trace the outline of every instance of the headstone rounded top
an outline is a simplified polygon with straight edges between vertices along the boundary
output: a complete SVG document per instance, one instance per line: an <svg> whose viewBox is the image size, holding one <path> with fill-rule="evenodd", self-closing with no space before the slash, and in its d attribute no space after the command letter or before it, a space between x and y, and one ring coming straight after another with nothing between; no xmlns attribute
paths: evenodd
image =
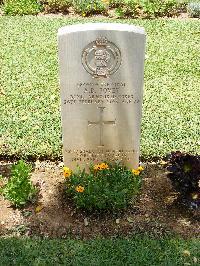
<svg viewBox="0 0 200 266"><path fill-rule="evenodd" d="M145 31L143 27L126 24L118 23L87 23L83 24L78 24L66 26L63 27L58 30L58 35L63 35L67 34L72 33L83 31L87 31L102 30L107 31L105 30L112 31L121 31L132 32L145 35Z"/></svg>

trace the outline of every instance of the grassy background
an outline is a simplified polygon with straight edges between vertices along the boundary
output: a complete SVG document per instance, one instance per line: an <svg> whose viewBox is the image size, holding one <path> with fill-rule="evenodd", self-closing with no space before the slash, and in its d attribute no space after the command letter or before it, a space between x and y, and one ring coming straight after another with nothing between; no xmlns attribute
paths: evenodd
<svg viewBox="0 0 200 266"><path fill-rule="evenodd" d="M0 251L1 249L0 265L88 265L123 265L133 265L137 266L158 265L198 265L198 263L194 263L200 256L200 244L198 240L184 240L172 238L164 239L153 239L139 236L132 239L100 239L87 241L73 240L48 240L26 239L0 239ZM190 256L184 256L183 251L187 249L190 253Z"/></svg>
<svg viewBox="0 0 200 266"><path fill-rule="evenodd" d="M0 17L0 25L1 29L0 36L0 90L1 94L0 101L0 114L1 155L34 156L40 156L57 157L61 155L60 101L58 79L57 38L57 31L59 27L74 23L91 21L91 19L82 19L52 18L28 16L24 17ZM199 57L199 20L164 20L126 20L120 21L145 27L148 37L147 56L145 72L145 90L143 112L141 147L141 155L146 158L164 155L172 150L180 150L195 153L200 153L200 108L199 85L200 62Z"/></svg>

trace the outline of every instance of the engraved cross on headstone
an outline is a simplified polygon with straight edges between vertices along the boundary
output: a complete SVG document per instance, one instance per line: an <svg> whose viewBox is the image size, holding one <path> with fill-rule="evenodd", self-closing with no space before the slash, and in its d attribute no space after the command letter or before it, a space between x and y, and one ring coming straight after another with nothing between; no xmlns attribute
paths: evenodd
<svg viewBox="0 0 200 266"><path fill-rule="evenodd" d="M104 125L114 125L116 124L116 120L114 121L104 121L103 119L103 115L104 109L107 107L98 107L100 110L100 120L96 122L94 122L88 121L88 126L97 125L101 126L100 127L100 145L97 147L102 148L104 147L103 140L103 129Z"/></svg>

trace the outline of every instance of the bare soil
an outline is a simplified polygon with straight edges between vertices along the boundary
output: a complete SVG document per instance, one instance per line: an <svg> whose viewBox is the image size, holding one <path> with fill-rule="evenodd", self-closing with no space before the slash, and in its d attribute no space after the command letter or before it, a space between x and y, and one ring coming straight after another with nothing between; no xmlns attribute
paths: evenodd
<svg viewBox="0 0 200 266"><path fill-rule="evenodd" d="M40 191L38 196L35 202L31 203L21 210L13 208L7 200L0 196L0 236L21 236L19 235L49 237L53 238L60 237L64 238L69 237L74 237L82 239L91 238L101 236L118 236L120 235L127 236L139 233L149 233L158 236L169 234L177 234L184 237L200 237L200 214L188 209L181 205L176 201L177 196L171 185L170 181L164 168L160 163L149 163L145 165L144 181L142 191L138 198L136 203L131 206L126 211L113 213L88 213L76 209L71 201L65 197L65 189L64 178L62 172L61 162L51 162L45 161L41 162L37 161L34 165L34 169L32 173L32 181L39 187ZM4 161L0 163L0 172L4 177L9 176L10 168L13 163Z"/></svg>

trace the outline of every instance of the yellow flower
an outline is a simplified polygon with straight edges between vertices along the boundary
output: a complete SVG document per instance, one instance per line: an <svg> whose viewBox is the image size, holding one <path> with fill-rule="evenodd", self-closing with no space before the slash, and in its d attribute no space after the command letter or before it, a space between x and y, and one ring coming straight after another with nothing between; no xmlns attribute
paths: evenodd
<svg viewBox="0 0 200 266"><path fill-rule="evenodd" d="M135 175L140 175L140 173L145 169L141 166L140 166L136 169L132 169L132 173Z"/></svg>
<svg viewBox="0 0 200 266"><path fill-rule="evenodd" d="M98 164L94 166L94 170L98 171L99 169L99 171L107 169L109 169L109 168L108 164L104 163L100 163L102 164Z"/></svg>
<svg viewBox="0 0 200 266"><path fill-rule="evenodd" d="M132 173L135 175L140 175L140 171L137 169L132 169Z"/></svg>
<svg viewBox="0 0 200 266"><path fill-rule="evenodd" d="M84 187L80 186L77 186L76 189L76 191L80 193L84 192L85 188L84 190Z"/></svg>
<svg viewBox="0 0 200 266"><path fill-rule="evenodd" d="M109 168L108 164L104 163L103 163L100 165L101 169L101 170L108 169L109 169Z"/></svg>
<svg viewBox="0 0 200 266"><path fill-rule="evenodd" d="M100 164L96 164L95 166L94 164L94 170L97 170L95 171L100 170L101 170L101 165Z"/></svg>
<svg viewBox="0 0 200 266"><path fill-rule="evenodd" d="M145 169L141 166L139 166L137 170L141 171L140 172L144 170Z"/></svg>
<svg viewBox="0 0 200 266"><path fill-rule="evenodd" d="M86 13L82 13L82 16L85 17L86 15Z"/></svg>
<svg viewBox="0 0 200 266"><path fill-rule="evenodd" d="M64 178L65 176L67 178L71 176L72 172L73 171L69 169L71 168L65 167L63 169Z"/></svg>

